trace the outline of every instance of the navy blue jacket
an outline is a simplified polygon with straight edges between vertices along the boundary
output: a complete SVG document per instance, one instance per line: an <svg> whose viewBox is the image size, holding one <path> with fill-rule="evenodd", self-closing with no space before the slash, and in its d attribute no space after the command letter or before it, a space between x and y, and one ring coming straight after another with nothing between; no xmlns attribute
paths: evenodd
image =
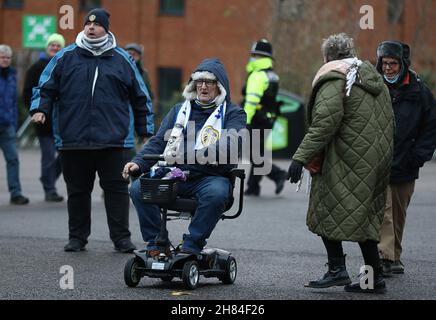
<svg viewBox="0 0 436 320"><path fill-rule="evenodd" d="M223 129L234 129L238 131L242 129L246 128L246 115L243 109L231 102L229 82L224 67L218 59L207 59L200 64L195 71L208 71L214 74L227 91L226 101L227 106L223 124ZM153 136L135 157L132 161L139 165L142 173L147 172L154 163L154 161L143 161L142 156L146 154L162 154L166 146L165 133L173 128L177 118L178 113L183 104L179 103L171 109L162 122L156 136ZM236 167L236 165L229 164L209 165L211 164L202 165L197 163L189 165L178 165L181 169L191 171L191 176L196 174L207 175L226 175L230 169ZM195 121L195 132L198 133L201 129L206 121L214 110L214 108L206 109L202 109L196 105L195 101L191 101L191 111L189 121ZM184 132L185 146L187 146L187 135L186 133L189 129L189 122L187 127ZM234 146L228 141L227 145L228 149ZM216 144L216 148L219 149L219 140ZM241 140L239 138L239 151L240 147Z"/></svg>
<svg viewBox="0 0 436 320"><path fill-rule="evenodd" d="M17 85L16 72L14 68L8 67L7 74L6 78L0 75L0 126L4 127L8 127L12 125L16 128L17 126Z"/></svg>
<svg viewBox="0 0 436 320"><path fill-rule="evenodd" d="M134 128L139 136L152 135L154 130L153 121L153 110L150 96L138 71L132 59L127 52L119 48L109 50L99 56L93 56L92 53L73 44L65 48L56 54L44 70L41 76L38 87L34 88L30 113L42 112L46 114L52 113L53 123L53 130L56 146L60 149L97 149L115 147L130 148L134 146ZM96 71L98 66L98 75Z"/></svg>

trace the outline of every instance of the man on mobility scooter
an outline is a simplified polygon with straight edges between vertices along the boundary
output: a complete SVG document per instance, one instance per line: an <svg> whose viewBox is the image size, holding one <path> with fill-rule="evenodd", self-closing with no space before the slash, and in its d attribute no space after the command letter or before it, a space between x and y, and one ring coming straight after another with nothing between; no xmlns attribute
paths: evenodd
<svg viewBox="0 0 436 320"><path fill-rule="evenodd" d="M188 174L187 180L178 182L177 194L185 198L194 197L198 202L188 229L189 232L183 235L183 241L179 253L200 255L210 235L232 198L233 186L228 177L231 170L237 167L237 162L231 161L230 155L238 154L241 146L241 139L237 133L246 127L246 115L243 109L231 103L229 82L223 65L217 58L203 60L195 70L183 92L185 102L175 105L165 117L156 135L152 137L132 161L126 164L123 171L124 176L138 176L149 171L158 159L146 160L148 155L162 155L168 163L172 159L174 166ZM171 256L169 244L163 247L159 238L161 230L161 217L159 205L143 202L140 179L136 179L130 189L130 195L138 214L142 236L147 245L146 249L148 257ZM210 153L215 155L211 161ZM164 138L170 133L169 140ZM231 136L237 134L236 140ZM223 151L227 155L222 157Z"/></svg>

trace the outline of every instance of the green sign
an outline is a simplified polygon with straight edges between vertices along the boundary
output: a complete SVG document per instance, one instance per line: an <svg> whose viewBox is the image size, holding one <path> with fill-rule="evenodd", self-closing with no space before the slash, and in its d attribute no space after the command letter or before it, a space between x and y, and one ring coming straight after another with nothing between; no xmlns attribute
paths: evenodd
<svg viewBox="0 0 436 320"><path fill-rule="evenodd" d="M24 15L23 18L23 48L36 48L38 49L45 48L47 39L51 34L56 32L56 16L34 15Z"/></svg>

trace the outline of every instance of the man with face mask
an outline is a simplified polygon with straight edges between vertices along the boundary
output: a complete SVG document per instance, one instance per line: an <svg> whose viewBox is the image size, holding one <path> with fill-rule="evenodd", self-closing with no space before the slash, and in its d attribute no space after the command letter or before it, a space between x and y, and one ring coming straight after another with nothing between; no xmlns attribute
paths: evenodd
<svg viewBox="0 0 436 320"><path fill-rule="evenodd" d="M57 53L43 71L38 86L34 91L30 112L35 123L44 123L48 114L53 114L53 127L56 146L60 152L63 172L68 194L69 242L63 249L68 252L76 252L84 250L91 231L91 195L97 171L105 196L104 200L110 234L115 250L125 253L132 252L135 248L130 239L128 181L122 178L121 172L129 157L129 150L134 147L134 129L140 138L153 134L153 109L149 94L133 60L126 51L118 47L114 34L109 31L109 13L103 9L94 9L85 16L84 30L77 35L76 42Z"/></svg>
<svg viewBox="0 0 436 320"><path fill-rule="evenodd" d="M404 266L400 259L402 251L402 240L404 229L407 209L414 191L415 181L418 177L419 169L424 163L432 158L436 144L436 107L434 98L431 92L411 68L410 47L406 44L396 41L384 41L377 48L377 71L384 76L384 83L388 86L395 116L396 127L394 141L394 149L385 215L381 230L381 237L378 247L382 259L384 275L389 277L391 273L400 274L404 273Z"/></svg>

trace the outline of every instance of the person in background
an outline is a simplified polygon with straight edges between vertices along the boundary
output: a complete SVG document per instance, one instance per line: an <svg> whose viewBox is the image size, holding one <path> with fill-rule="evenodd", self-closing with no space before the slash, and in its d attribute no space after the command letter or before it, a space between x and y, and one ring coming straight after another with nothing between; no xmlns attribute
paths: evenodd
<svg viewBox="0 0 436 320"><path fill-rule="evenodd" d="M40 179L45 193L45 201L52 202L60 202L64 200L62 196L58 194L55 184L62 171L61 166L61 162L56 150L53 134L52 125L52 115L48 113L44 124L36 124L36 131L40 146L41 152L41 175ZM23 94L23 100L26 107L30 109L33 88L38 86L39 79L43 71L50 61L59 51L65 47L65 40L63 36L55 33L50 36L46 43L46 51L41 54L39 59L27 70L24 83Z"/></svg>
<svg viewBox="0 0 436 320"><path fill-rule="evenodd" d="M279 77L273 70L273 64L272 45L265 39L261 39L253 44L250 53L251 55L250 60L246 67L247 74L247 79L242 92L244 99L242 105L247 115L247 127L249 130L256 129L260 130L260 137L259 141L253 141L253 134L252 136L251 147L252 151L256 143L262 155L264 151L265 130L271 130L276 117L279 111L278 104L276 98L279 88ZM265 164L256 164L253 160L253 150L251 154L251 168L247 183L248 187L245 192L246 195L256 196L260 196L260 182L263 176L254 174L254 168L263 166ZM271 172L266 176L274 181L276 186L275 193L278 194L283 190L286 179L286 171L271 163ZM272 162L272 159L267 160Z"/></svg>
<svg viewBox="0 0 436 320"><path fill-rule="evenodd" d="M378 246L379 252L382 259L384 275L389 276L393 274L404 274L404 266L401 260L402 248L402 242L405 225L407 210L414 192L415 182L418 178L420 168L432 158L436 145L436 104L432 93L415 72L410 69L411 62L410 53L410 48L407 44L396 41L385 41L379 44L377 51L377 70L383 77L385 83L388 87L392 101L396 124L393 159L391 170L385 214Z"/></svg>
<svg viewBox="0 0 436 320"><path fill-rule="evenodd" d="M132 56L139 71L147 88L150 95L150 97L153 101L153 95L149 78L148 71L144 68L142 63L143 55L143 47L136 43L130 43L126 45L124 49Z"/></svg>
<svg viewBox="0 0 436 320"><path fill-rule="evenodd" d="M10 203L14 205L24 205L29 203L29 199L23 196L19 176L19 160L17 150L16 134L18 117L17 96L17 84L16 71L11 65L13 52L9 45L0 44L0 148L2 149L6 164L8 189L10 193Z"/></svg>

